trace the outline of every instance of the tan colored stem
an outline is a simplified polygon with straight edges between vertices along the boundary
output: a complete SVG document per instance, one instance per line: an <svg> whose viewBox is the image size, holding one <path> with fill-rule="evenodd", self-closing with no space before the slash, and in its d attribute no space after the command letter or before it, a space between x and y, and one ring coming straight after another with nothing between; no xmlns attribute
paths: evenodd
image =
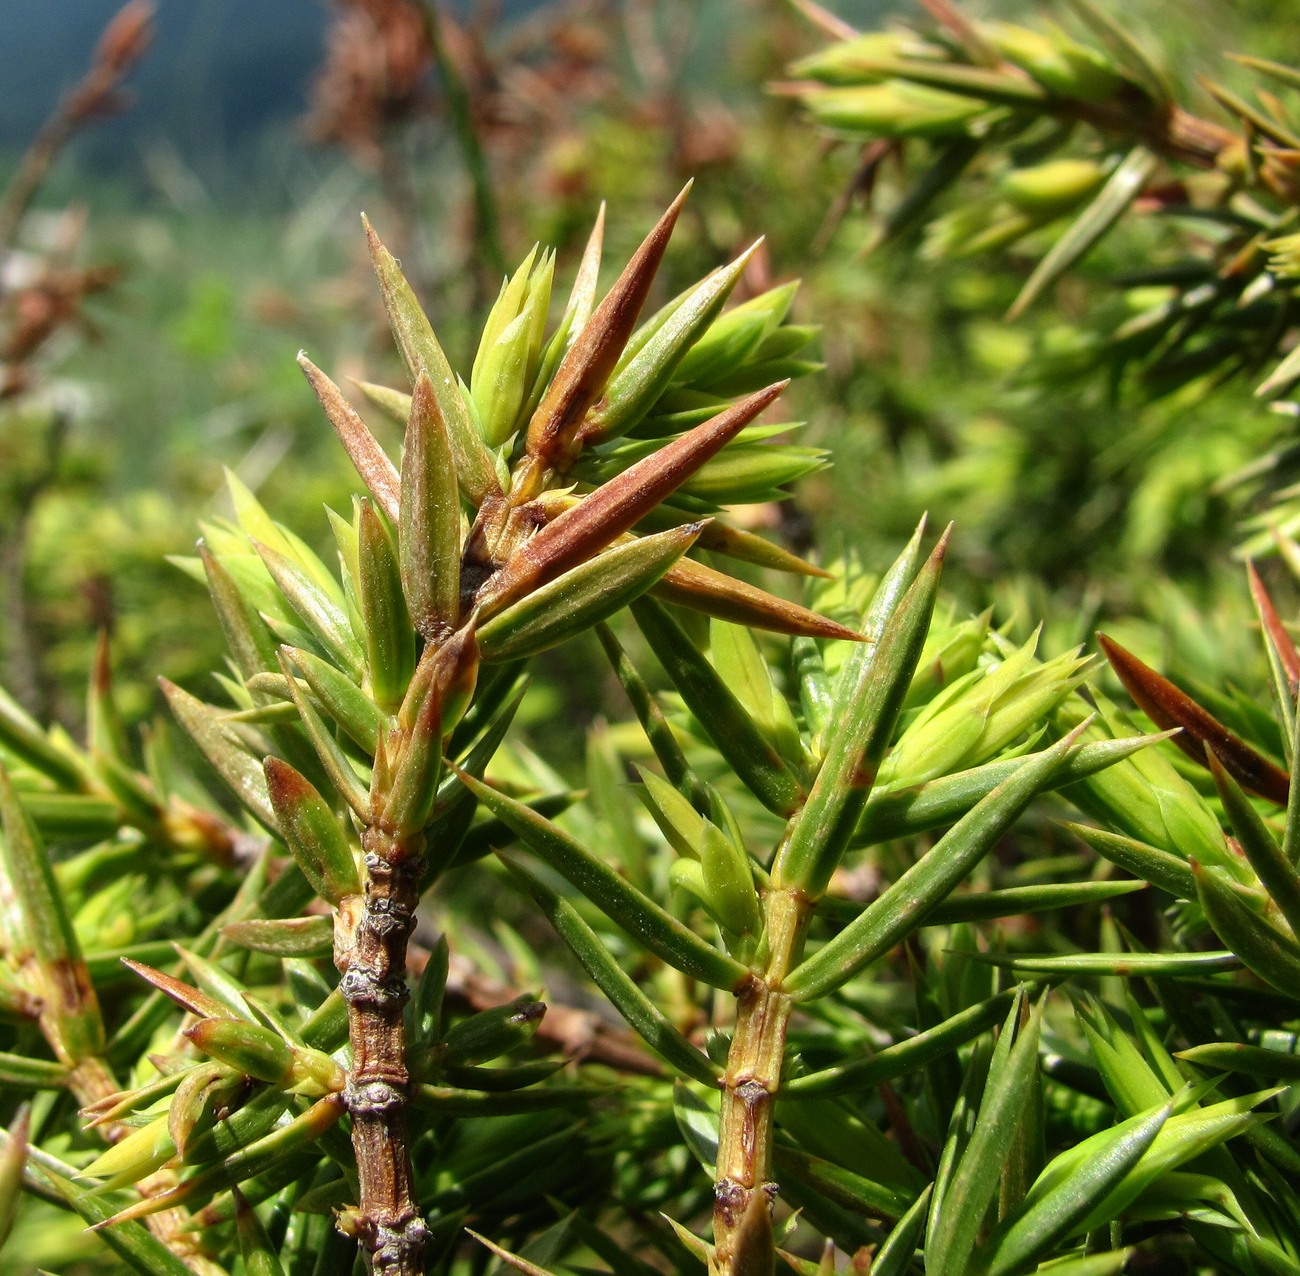
<svg viewBox="0 0 1300 1276"><path fill-rule="evenodd" d="M715 1188L714 1247L709 1276L751 1276L772 1271L776 1260L770 1219L779 1187L772 1176L772 1149L775 1105L781 1078L791 1000L782 990L782 982L800 956L812 902L797 889L771 893L764 899L769 953L763 975L754 974L737 991L737 1018L723 1081Z"/></svg>
<svg viewBox="0 0 1300 1276"><path fill-rule="evenodd" d="M367 885L363 899L343 900L337 962L343 974L341 989L348 1003L352 1066L346 1093L359 1178L358 1231L375 1273L385 1276L421 1276L427 1231L414 1197L414 1179L407 1132L408 1073L403 1010L409 994L405 978L407 945L418 899L424 837L401 838L372 827L363 836Z"/></svg>

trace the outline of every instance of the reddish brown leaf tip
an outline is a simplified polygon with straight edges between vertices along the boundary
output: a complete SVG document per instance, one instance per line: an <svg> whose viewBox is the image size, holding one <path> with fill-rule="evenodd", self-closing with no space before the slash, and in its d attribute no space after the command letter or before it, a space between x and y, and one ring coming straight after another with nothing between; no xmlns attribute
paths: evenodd
<svg viewBox="0 0 1300 1276"><path fill-rule="evenodd" d="M1063 738L1072 747L1082 736L1087 729L1093 724L1097 716L1095 713L1089 715L1068 732Z"/></svg>
<svg viewBox="0 0 1300 1276"><path fill-rule="evenodd" d="M123 76L147 51L154 38L155 31L154 20L156 7L152 0L130 0L115 15L104 29L97 44L94 57L96 63L116 76Z"/></svg>
<svg viewBox="0 0 1300 1276"><path fill-rule="evenodd" d="M1300 689L1300 655L1290 634L1281 620L1269 593L1257 571L1252 559L1246 563L1249 586L1267 640L1275 652L1284 672L1291 695L1295 697Z"/></svg>
<svg viewBox="0 0 1300 1276"><path fill-rule="evenodd" d="M263 762L263 768L272 802L276 805L315 795L311 783L294 768L280 759L273 756L267 756Z"/></svg>
<svg viewBox="0 0 1300 1276"><path fill-rule="evenodd" d="M396 469L358 413L350 405L336 384L300 350L297 360L344 448L362 480L388 516L397 520L400 501L400 480Z"/></svg>
<svg viewBox="0 0 1300 1276"><path fill-rule="evenodd" d="M665 252L679 214L691 188L689 181L651 230L573 342L528 425L526 436L527 453L547 465L567 464L582 446L577 433L585 413L596 402L632 333Z"/></svg>
<svg viewBox="0 0 1300 1276"><path fill-rule="evenodd" d="M812 0L791 0L792 6L820 31L836 40L849 40L861 33L856 28Z"/></svg>
<svg viewBox="0 0 1300 1276"><path fill-rule="evenodd" d="M1196 762L1205 766L1204 749L1212 749L1227 772L1244 788L1282 806L1286 805L1289 792L1289 778L1285 771L1259 753L1176 686L1103 633L1097 633L1097 640L1117 676L1138 707L1160 728L1182 727L1182 732L1173 742Z"/></svg>
<svg viewBox="0 0 1300 1276"><path fill-rule="evenodd" d="M110 642L107 630L102 627L98 630L92 678L96 693L105 694L111 689L112 675Z"/></svg>
<svg viewBox="0 0 1300 1276"><path fill-rule="evenodd" d="M197 989L156 968L133 959L122 957L122 964L163 993L183 1009L202 1017L230 1018L230 1012L214 999Z"/></svg>

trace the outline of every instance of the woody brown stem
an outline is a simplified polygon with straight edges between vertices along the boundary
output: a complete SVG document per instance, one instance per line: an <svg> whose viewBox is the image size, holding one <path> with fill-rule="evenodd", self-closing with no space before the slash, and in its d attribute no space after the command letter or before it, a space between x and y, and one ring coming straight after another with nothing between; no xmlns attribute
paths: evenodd
<svg viewBox="0 0 1300 1276"><path fill-rule="evenodd" d="M724 1075L715 1184L714 1249L709 1266L710 1276L737 1276L774 1270L775 1256L771 1218L779 1186L771 1175L775 1103L779 1089L792 999L782 991L782 981L800 956L812 902L797 889L769 893L765 905L769 955L763 974L754 974L737 989L737 1019Z"/></svg>
<svg viewBox="0 0 1300 1276"><path fill-rule="evenodd" d="M407 1108L409 1085L403 1012L409 994L405 978L407 945L418 900L424 842L423 835L401 837L374 826L366 830L362 840L366 873L365 896L341 901L336 959L342 973L341 989L348 1004L352 1066L345 1096L352 1121L352 1140L359 1174L358 1231L375 1273L385 1276L421 1276L427 1231L414 1198L414 1181L407 1130Z"/></svg>

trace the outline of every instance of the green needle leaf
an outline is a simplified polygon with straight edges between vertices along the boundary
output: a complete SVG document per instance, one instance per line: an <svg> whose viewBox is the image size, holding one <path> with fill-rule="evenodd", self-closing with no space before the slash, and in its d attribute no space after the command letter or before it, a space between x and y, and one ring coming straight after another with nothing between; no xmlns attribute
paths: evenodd
<svg viewBox="0 0 1300 1276"><path fill-rule="evenodd" d="M1242 889L1234 884L1221 869L1202 866L1193 860L1191 866L1199 899L1209 922L1218 936L1246 966L1267 983L1289 997L1300 997L1300 945L1267 921L1243 897Z"/></svg>
<svg viewBox="0 0 1300 1276"><path fill-rule="evenodd" d="M720 1069L685 1039L616 961L606 945L582 918L574 907L508 856L498 851L499 857L513 876L535 901L597 985L627 1022L660 1057L685 1075L710 1087L717 1087L721 1075Z"/></svg>
<svg viewBox="0 0 1300 1276"><path fill-rule="evenodd" d="M49 1061L0 1051L0 1083L22 1089L62 1089L66 1083L68 1070L65 1066Z"/></svg>
<svg viewBox="0 0 1300 1276"><path fill-rule="evenodd" d="M286 600L326 651L356 680L360 679L364 666L362 651L344 609L324 592L299 565L260 542L254 542L254 546Z"/></svg>
<svg viewBox="0 0 1300 1276"><path fill-rule="evenodd" d="M140 1223L130 1222L99 1233L100 1237L119 1259L140 1276L194 1276L188 1266ZM112 1212L111 1207L95 1193L82 1189L75 1184L73 1170L35 1148L29 1153L38 1179L51 1185L56 1193L92 1228L108 1221Z"/></svg>
<svg viewBox="0 0 1300 1276"><path fill-rule="evenodd" d="M853 651L838 683L830 719L835 725L810 795L790 829L772 867L774 889L797 888L813 898L820 897L848 845L866 803L877 770L885 754L925 640L933 610L947 542L946 532L890 617L878 642L868 649L865 644Z"/></svg>
<svg viewBox="0 0 1300 1276"><path fill-rule="evenodd" d="M781 1094L783 1101L818 1098L848 1092L860 1093L882 1082L917 1071L950 1053L1003 1020L1018 993L1014 990L1008 990L959 1012L941 1023L883 1049L869 1058L855 1060L791 1079L783 1084Z"/></svg>
<svg viewBox="0 0 1300 1276"><path fill-rule="evenodd" d="M738 699L666 609L648 598L640 598L630 609L648 642L687 705L736 774L765 806L778 814L789 816L802 802L803 790L798 778L746 712Z"/></svg>
<svg viewBox="0 0 1300 1276"><path fill-rule="evenodd" d="M200 1050L215 1060L253 1078L287 1088L295 1053L293 1048L276 1032L257 1024L222 1018L204 1019L184 1030L184 1034Z"/></svg>
<svg viewBox="0 0 1300 1276"><path fill-rule="evenodd" d="M301 660L303 653L294 649L286 649L281 658L286 675L288 691L296 708L304 730L326 774L338 793L363 820L370 818L371 804L369 791L323 720L299 689L296 679L292 677L291 658L295 663Z"/></svg>
<svg viewBox="0 0 1300 1276"><path fill-rule="evenodd" d="M648 590L693 546L703 525L696 523L640 538L607 550L576 566L495 615L477 631L483 658L490 661L512 660L533 655L562 642L616 613Z"/></svg>
<svg viewBox="0 0 1300 1276"><path fill-rule="evenodd" d="M1016 106L1042 105L1048 101L1048 94L1040 85L1024 76L965 65L917 59L879 57L875 58L854 58L853 69L864 80L903 80L995 103Z"/></svg>
<svg viewBox="0 0 1300 1276"><path fill-rule="evenodd" d="M185 1204L193 1196L203 1197L263 1173L295 1153L313 1145L341 1119L346 1108L341 1094L331 1094L319 1100L299 1116L228 1155L223 1160L204 1169L170 1189L139 1201L93 1227L95 1231Z"/></svg>
<svg viewBox="0 0 1300 1276"><path fill-rule="evenodd" d="M927 1219L933 1189L933 1185L928 1185L895 1226L885 1243L873 1257L872 1276L905 1276L913 1267L914 1256L919 1246Z"/></svg>
<svg viewBox="0 0 1300 1276"><path fill-rule="evenodd" d="M1009 1053L995 1052L972 1135L957 1165L926 1236L925 1251L927 1276L965 1276L987 1209L997 1191L1000 1174L1038 1074L1038 1039L1043 1007L1041 1002L1017 1035Z"/></svg>
<svg viewBox="0 0 1300 1276"><path fill-rule="evenodd" d="M0 1250L11 1234L22 1196L24 1166L27 1160L31 1110L25 1102L17 1109L6 1133L3 1146L0 1150Z"/></svg>
<svg viewBox="0 0 1300 1276"><path fill-rule="evenodd" d="M62 788L81 789L85 778L76 760L68 751L52 742L43 730L7 692L0 688L0 746L7 750Z"/></svg>
<svg viewBox="0 0 1300 1276"><path fill-rule="evenodd" d="M399 512L400 486L397 470L361 418L348 403L335 383L300 352L298 361L358 474L381 508L390 519L396 520Z"/></svg>
<svg viewBox="0 0 1300 1276"><path fill-rule="evenodd" d="M1077 1232L1091 1231L1115 1218L1134 1201L1178 1166L1203 1154L1226 1140L1247 1132L1265 1118L1251 1110L1279 1092L1272 1090L1232 1099L1205 1107L1196 1107L1166 1119L1144 1155L1104 1197L1091 1199L1091 1208L1076 1227ZM1056 1160L1062 1162L1060 1177L1073 1177L1075 1158L1081 1154L1078 1146Z"/></svg>
<svg viewBox="0 0 1300 1276"><path fill-rule="evenodd" d="M63 1061L73 1064L104 1054L105 1034L98 1001L64 899L57 882L45 847L15 792L7 769L0 763L0 861L19 912L28 945L38 971L43 1002L42 1021L52 1045Z"/></svg>
<svg viewBox="0 0 1300 1276"><path fill-rule="evenodd" d="M276 831L275 816L267 791L265 778L260 764L235 743L222 725L219 712L165 679L160 679L160 686L176 719L218 774L244 806L268 829Z"/></svg>
<svg viewBox="0 0 1300 1276"><path fill-rule="evenodd" d="M1009 1276L1030 1271L1059 1242L1071 1236L1099 1199L1104 1199L1146 1153L1173 1111L1173 1103L1165 1103L1148 1114L1132 1118L1109 1130L1104 1130L1070 1150L1070 1172L1064 1176L1049 1166L1031 1189L1022 1205L1008 1220L988 1248L988 1276Z"/></svg>
<svg viewBox="0 0 1300 1276"><path fill-rule="evenodd" d="M1242 850L1294 935L1300 937L1300 872L1288 861L1259 814L1239 786L1211 750L1207 750L1206 757L1229 822Z"/></svg>
<svg viewBox="0 0 1300 1276"><path fill-rule="evenodd" d="M280 957L318 958L331 956L333 951L333 923L331 917L313 917L270 919L254 918L228 924L222 927L221 934L233 943L250 950Z"/></svg>
<svg viewBox="0 0 1300 1276"><path fill-rule="evenodd" d="M382 714L372 700L349 677L327 661L304 649L285 645L281 650L306 683L323 710L354 741L371 756L375 753ZM286 689L292 696L293 686L291 682Z"/></svg>
<svg viewBox="0 0 1300 1276"><path fill-rule="evenodd" d="M803 96L803 103L817 121L827 127L852 137L864 136L890 138L924 137L946 139L971 133L978 123L991 120L992 114L987 103L968 96L902 80L892 80L886 83L810 89Z"/></svg>
<svg viewBox="0 0 1300 1276"><path fill-rule="evenodd" d="M1156 171L1159 162L1157 156L1138 145L1121 162L1089 205L1072 223L1034 270L1008 312L1008 319L1016 319L1103 238L1137 197Z"/></svg>
<svg viewBox="0 0 1300 1276"><path fill-rule="evenodd" d="M306 877L320 896L336 907L343 898L361 893L361 885L352 850L340 826L338 816L305 777L288 764L274 757L269 757L263 762L268 791L282 837Z"/></svg>
<svg viewBox="0 0 1300 1276"><path fill-rule="evenodd" d="M1087 953L1056 956L1031 954L1015 955L993 953L965 952L960 954L968 959L1011 970L1018 974L1039 975L1095 974L1119 977L1180 976L1194 977L1240 969L1242 961L1235 953L1223 950L1187 953Z"/></svg>
<svg viewBox="0 0 1300 1276"><path fill-rule="evenodd" d="M807 1187L820 1199L835 1203L856 1213L878 1215L893 1219L903 1217L914 1202L913 1195L888 1187L833 1162L779 1143L773 1150L773 1160L777 1170Z"/></svg>
<svg viewBox="0 0 1300 1276"><path fill-rule="evenodd" d="M235 1217L240 1254L243 1260L245 1276L284 1276L284 1270L267 1233L254 1210L237 1187L232 1188L236 1212Z"/></svg>
<svg viewBox="0 0 1300 1276"><path fill-rule="evenodd" d="M1300 1056L1293 1053L1234 1042L1221 1042L1198 1045L1176 1053L1176 1057L1212 1071L1229 1071L1281 1081L1300 1081Z"/></svg>
<svg viewBox="0 0 1300 1276"><path fill-rule="evenodd" d="M364 636L371 691L379 708L391 712L400 704L416 664L415 636L403 592L396 554L389 531L371 503L363 500L360 511L358 552L360 600L364 624Z"/></svg>
<svg viewBox="0 0 1300 1276"><path fill-rule="evenodd" d="M1079 728L1049 749L1027 757L1010 777L979 803L898 880L869 905L857 919L805 961L786 979L786 990L798 1000L813 1000L839 987L918 927L933 910L1002 836L1069 753L1079 733Z"/></svg>
<svg viewBox="0 0 1300 1276"><path fill-rule="evenodd" d="M526 397L532 389L542 350L542 341L549 305L555 255L547 251L536 266L538 249L535 245L513 277L506 281L485 325L472 368L470 386L485 442L493 448L502 445L515 431Z"/></svg>
<svg viewBox="0 0 1300 1276"><path fill-rule="evenodd" d="M500 493L492 458L473 423L457 381L428 320L398 264L363 215L363 223L392 332L405 361L414 386L422 372L427 375L450 440L459 488L468 504L478 507L488 495ZM390 518L397 520L397 510L384 507Z"/></svg>
<svg viewBox="0 0 1300 1276"><path fill-rule="evenodd" d="M399 523L401 577L412 619L419 633L430 640L442 629L456 627L460 605L460 507L450 433L427 374L418 376L406 428L401 477L401 511Z"/></svg>
<svg viewBox="0 0 1300 1276"><path fill-rule="evenodd" d="M1059 883L976 892L950 897L935 908L928 917L929 924L937 925L1009 917L1106 901L1144 889L1147 883L1124 881L1085 881L1076 883Z"/></svg>
<svg viewBox="0 0 1300 1276"><path fill-rule="evenodd" d="M234 577L204 543L200 542L198 548L211 599L228 648L238 669L246 680L274 667L276 645L274 637L255 607L240 590Z"/></svg>
<svg viewBox="0 0 1300 1276"><path fill-rule="evenodd" d="M715 987L729 989L749 973L744 965L719 952L554 824L522 804L457 769L456 774L477 799L515 832L522 842L570 882L635 939L674 968Z"/></svg>
<svg viewBox="0 0 1300 1276"><path fill-rule="evenodd" d="M1149 882L1177 898L1189 900L1195 898L1195 882L1187 863L1175 855L1132 838L1077 823L1063 822L1062 827L1071 831L1103 857L1126 871Z"/></svg>
<svg viewBox="0 0 1300 1276"><path fill-rule="evenodd" d="M548 1269L538 1265L508 1250L467 1227L465 1231L504 1263L508 1267L521 1273L525 1276L555 1276Z"/></svg>
<svg viewBox="0 0 1300 1276"><path fill-rule="evenodd" d="M700 813L709 811L710 799L705 788L690 766L663 713L644 680L607 625L602 622L595 626L596 632L669 782Z"/></svg>
<svg viewBox="0 0 1300 1276"><path fill-rule="evenodd" d="M1272 670L1277 698L1284 708L1290 707L1294 719L1294 702L1300 689L1300 654L1289 631L1283 623L1271 596L1252 561L1246 563L1249 587L1261 625Z"/></svg>
<svg viewBox="0 0 1300 1276"><path fill-rule="evenodd" d="M592 411L583 430L584 443L593 444L625 435L638 424L668 386L682 356L716 318L762 240L758 241L730 264L715 271L697 285L633 357L610 378L599 406Z"/></svg>

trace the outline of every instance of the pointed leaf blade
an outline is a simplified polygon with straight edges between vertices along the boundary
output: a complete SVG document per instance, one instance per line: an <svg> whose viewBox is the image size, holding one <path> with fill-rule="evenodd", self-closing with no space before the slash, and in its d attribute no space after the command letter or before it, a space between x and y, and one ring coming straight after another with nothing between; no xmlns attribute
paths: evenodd
<svg viewBox="0 0 1300 1276"><path fill-rule="evenodd" d="M729 688L664 607L644 596L632 605L631 611L648 642L689 708L742 781L771 811L788 816L794 812L803 800L804 792L798 777L754 723Z"/></svg>
<svg viewBox="0 0 1300 1276"><path fill-rule="evenodd" d="M390 519L397 520L400 501L400 481L396 469L371 432L334 383L301 352L298 361L342 444L363 482Z"/></svg>
<svg viewBox="0 0 1300 1276"><path fill-rule="evenodd" d="M1213 751L1226 772L1245 788L1285 807L1289 791L1289 778L1286 773L1252 748L1174 685L1104 634L1098 634L1098 642L1120 680L1141 709L1162 729L1181 727L1183 732L1173 740L1190 757L1204 766L1206 749Z"/></svg>
<svg viewBox="0 0 1300 1276"><path fill-rule="evenodd" d="M598 905L611 919L667 963L715 987L730 988L747 975L745 967L727 955L720 953L562 830L521 803L458 770L460 779L479 801L518 834L523 843Z"/></svg>
<svg viewBox="0 0 1300 1276"><path fill-rule="evenodd" d="M460 491L471 505L477 506L490 494L500 492L491 456L473 423L456 379L429 322L395 258L386 249L366 218L362 220L392 331L406 363L413 385L423 372L427 375L450 439ZM390 517L397 521L397 510L385 508ZM401 489L394 483L394 497Z"/></svg>
<svg viewBox="0 0 1300 1276"><path fill-rule="evenodd" d="M691 548L699 534L702 524L688 524L675 529L640 538L608 550L562 574L495 615L478 632L485 661L511 660L533 655L558 644L611 616L651 588Z"/></svg>
<svg viewBox="0 0 1300 1276"><path fill-rule="evenodd" d="M513 859L497 852L512 875L535 901L601 990L628 1023L660 1057L687 1076L706 1085L717 1086L721 1070L683 1037L617 962L602 940L582 919L576 909L537 878L515 863Z"/></svg>
<svg viewBox="0 0 1300 1276"><path fill-rule="evenodd" d="M798 1000L812 1000L840 986L910 933L992 847L1062 763L1077 739L1078 730L1051 747L1024 760L1012 776L981 801L853 922L798 967L786 981L786 990Z"/></svg>
<svg viewBox="0 0 1300 1276"><path fill-rule="evenodd" d="M427 373L418 376L407 423L401 478L401 507L399 530L402 581L413 622L425 639L457 624L460 602L460 510L451 437Z"/></svg>
<svg viewBox="0 0 1300 1276"><path fill-rule="evenodd" d="M934 607L947 541L946 533L894 611L868 657L863 649L854 652L838 686L831 718L836 725L809 797L793 824L773 866L773 888L796 888L815 898L821 895L847 846L865 806L877 770L889 746L891 736L924 644Z"/></svg>

